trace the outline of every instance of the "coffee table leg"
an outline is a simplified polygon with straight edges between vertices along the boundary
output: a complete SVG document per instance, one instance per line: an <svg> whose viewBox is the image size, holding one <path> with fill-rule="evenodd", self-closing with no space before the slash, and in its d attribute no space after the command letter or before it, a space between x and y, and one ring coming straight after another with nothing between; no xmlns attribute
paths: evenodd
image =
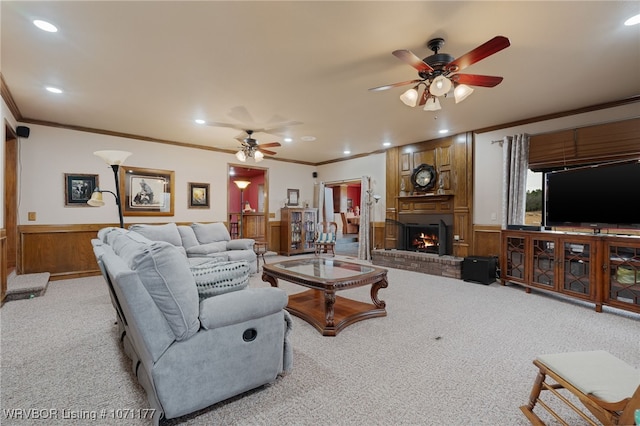
<svg viewBox="0 0 640 426"><path fill-rule="evenodd" d="M325 317L326 327L334 327L334 306L336 298L335 293L336 292L324 291L325 305Z"/></svg>
<svg viewBox="0 0 640 426"><path fill-rule="evenodd" d="M376 307L381 308L385 308L386 302L378 299L378 291L382 288L388 288L388 282L386 276L379 281L373 284L371 290L371 298Z"/></svg>
<svg viewBox="0 0 640 426"><path fill-rule="evenodd" d="M266 272L263 272L262 279L263 281L268 282L270 283L272 287L278 287L278 280L277 278L267 274Z"/></svg>

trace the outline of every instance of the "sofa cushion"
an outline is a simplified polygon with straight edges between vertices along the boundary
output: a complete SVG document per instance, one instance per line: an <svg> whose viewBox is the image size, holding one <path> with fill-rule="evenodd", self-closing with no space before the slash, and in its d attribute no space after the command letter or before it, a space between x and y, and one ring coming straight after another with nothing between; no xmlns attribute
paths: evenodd
<svg viewBox="0 0 640 426"><path fill-rule="evenodd" d="M115 254L122 258L128 265L134 257L148 245L152 243L152 241L145 237L135 232L126 230L121 228L113 228L113 230L106 235L106 243L110 245Z"/></svg>
<svg viewBox="0 0 640 426"><path fill-rule="evenodd" d="M241 250L252 249L255 243L255 240L251 239L233 239L235 240L228 241L226 245L227 245L227 250Z"/></svg>
<svg viewBox="0 0 640 426"><path fill-rule="evenodd" d="M178 228L179 233L182 240L182 246L187 250L187 254L189 248L196 246L200 244L197 239L193 229L189 226L185 225L179 225Z"/></svg>
<svg viewBox="0 0 640 426"><path fill-rule="evenodd" d="M170 243L175 246L182 246L182 240L176 224L174 223L168 223L160 225L150 224L134 224L129 227L129 230L140 234L153 241L164 241Z"/></svg>
<svg viewBox="0 0 640 426"><path fill-rule="evenodd" d="M223 252L227 250L227 242L223 241L214 242L195 246L188 248L186 251L188 255L194 255L205 256L212 253L218 253Z"/></svg>
<svg viewBox="0 0 640 426"><path fill-rule="evenodd" d="M200 244L206 244L214 242L225 241L230 241L231 239L228 230L224 224L219 222L217 223L207 223L209 224L195 223L191 224L192 229L193 229L197 239Z"/></svg>
<svg viewBox="0 0 640 426"><path fill-rule="evenodd" d="M249 266L247 262L233 262L213 260L210 262L199 265L190 267L191 273L193 274L198 292L200 301L210 297L229 292L243 289L247 287L249 280Z"/></svg>
<svg viewBox="0 0 640 426"><path fill-rule="evenodd" d="M177 340L186 340L199 330L199 301L197 288L187 260L174 245L163 241L155 241L144 246L134 255L129 263L130 268L135 270L146 289L164 315Z"/></svg>

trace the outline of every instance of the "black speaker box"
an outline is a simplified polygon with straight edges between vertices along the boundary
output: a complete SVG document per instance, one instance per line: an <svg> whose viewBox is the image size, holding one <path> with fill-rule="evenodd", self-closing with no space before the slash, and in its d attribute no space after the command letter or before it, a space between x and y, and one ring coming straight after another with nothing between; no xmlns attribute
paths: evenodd
<svg viewBox="0 0 640 426"><path fill-rule="evenodd" d="M28 138L30 133L30 128L25 126L17 126L16 129L17 136L21 137Z"/></svg>
<svg viewBox="0 0 640 426"><path fill-rule="evenodd" d="M312 171L312 176L313 178L317 178L318 174L318 173L314 171L313 173Z"/></svg>
<svg viewBox="0 0 640 426"><path fill-rule="evenodd" d="M463 258L462 269L462 279L465 281L469 281L484 284L490 284L496 281L497 263L495 257L487 257L471 256Z"/></svg>

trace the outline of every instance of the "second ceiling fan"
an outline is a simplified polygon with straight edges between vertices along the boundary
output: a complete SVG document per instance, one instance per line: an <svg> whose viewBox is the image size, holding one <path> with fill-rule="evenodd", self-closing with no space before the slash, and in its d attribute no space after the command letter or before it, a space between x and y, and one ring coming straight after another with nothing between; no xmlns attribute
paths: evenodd
<svg viewBox="0 0 640 426"><path fill-rule="evenodd" d="M392 52L394 56L417 69L419 78L407 81L371 88L370 91L380 91L411 84L416 85L402 94L400 98L408 106L423 105L425 110L436 110L440 109L438 97L445 96L454 86L454 96L457 104L471 94L474 90L468 86L494 87L503 81L503 77L472 74L459 74L458 72L477 62L510 46L510 40L503 36L497 36L456 59L451 55L444 53L439 53L445 43L443 38L435 38L429 41L426 45L435 53L425 58L421 59L409 50L403 49ZM418 93L421 86L425 86L422 95Z"/></svg>
<svg viewBox="0 0 640 426"><path fill-rule="evenodd" d="M248 158L253 157L256 162L262 161L264 154L271 155L275 155L278 153L264 148L278 147L282 145L278 142L272 142L264 144L260 144L256 139L252 137L254 130L245 130L247 135L245 138L240 137L235 138L241 142L240 150L236 153L236 157L243 162Z"/></svg>

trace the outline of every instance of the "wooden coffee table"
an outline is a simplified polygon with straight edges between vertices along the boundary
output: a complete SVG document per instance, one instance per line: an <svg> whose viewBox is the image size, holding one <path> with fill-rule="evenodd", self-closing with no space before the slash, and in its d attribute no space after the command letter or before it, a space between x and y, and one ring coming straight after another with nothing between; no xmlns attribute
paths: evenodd
<svg viewBox="0 0 640 426"><path fill-rule="evenodd" d="M325 336L336 336L341 330L355 322L371 318L386 316L385 302L378 299L378 291L388 286L386 269L326 258L313 257L286 261L264 265L262 280L268 282L274 287L278 287L278 279L282 279L311 289L290 296L286 309L292 314L305 320L315 327ZM366 303L335 295L337 291L358 287L371 285L370 292L372 303Z"/></svg>

